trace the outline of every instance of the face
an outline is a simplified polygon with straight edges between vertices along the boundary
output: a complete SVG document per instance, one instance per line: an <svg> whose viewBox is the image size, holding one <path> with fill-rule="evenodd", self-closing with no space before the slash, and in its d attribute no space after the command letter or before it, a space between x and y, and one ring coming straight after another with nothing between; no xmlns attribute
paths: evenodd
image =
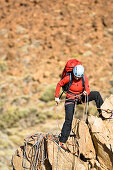
<svg viewBox="0 0 113 170"><path fill-rule="evenodd" d="M82 77L78 77L74 76L75 80L80 80L81 78Z"/></svg>

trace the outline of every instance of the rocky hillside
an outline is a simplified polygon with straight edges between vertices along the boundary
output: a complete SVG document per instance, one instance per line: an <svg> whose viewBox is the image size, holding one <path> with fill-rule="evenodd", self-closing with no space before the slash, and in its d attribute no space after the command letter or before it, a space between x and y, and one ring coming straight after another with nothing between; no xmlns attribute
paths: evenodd
<svg viewBox="0 0 113 170"><path fill-rule="evenodd" d="M113 47L112 49L113 43L113 1L99 0L69 0L71 1L65 0L45 0L47 1L39 0L1 0L0 3L0 131L1 129L0 135L1 139L0 146L0 168L7 164L9 167L9 163L12 152L18 146L25 136L25 134L29 133L35 129L43 131L54 128L55 121L54 92L56 84L67 60L73 58L80 60L84 64L86 74L89 79L91 90L99 90L101 93L104 99L112 93L113 93ZM41 123L49 119L52 126L42 127ZM59 118L62 118L61 113L64 113L63 104L58 107Z"/></svg>
<svg viewBox="0 0 113 170"><path fill-rule="evenodd" d="M67 60L71 58L76 58L82 62L85 67L86 73L89 78L91 89L95 88L99 90L103 93L108 93L110 89L109 81L112 79L113 61L113 20L112 22L113 1L89 0L82 1L74 0L69 1L67 0L63 1L61 0L55 1L45 0L47 1L35 0L19 0L15 1L11 0L1 0L0 17L0 56L1 84L0 88L2 93L4 93L10 97L6 104L11 103L15 96L25 95L29 95L34 102L39 96L39 86L43 83L49 84L57 82L64 66Z"/></svg>

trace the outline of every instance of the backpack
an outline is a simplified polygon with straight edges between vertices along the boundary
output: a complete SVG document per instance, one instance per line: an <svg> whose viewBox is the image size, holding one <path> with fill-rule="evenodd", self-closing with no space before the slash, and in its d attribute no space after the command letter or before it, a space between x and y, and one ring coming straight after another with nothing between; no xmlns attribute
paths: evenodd
<svg viewBox="0 0 113 170"><path fill-rule="evenodd" d="M70 79L68 83L63 86L62 89L63 90L59 98L61 98L61 97L64 92L68 92L70 87L71 86L73 81L72 76L73 68L77 65L81 65L83 64L79 61L75 59L72 59L68 61L67 62L62 73L61 80L66 76L70 75ZM83 91L85 90L85 79L84 75L82 79Z"/></svg>

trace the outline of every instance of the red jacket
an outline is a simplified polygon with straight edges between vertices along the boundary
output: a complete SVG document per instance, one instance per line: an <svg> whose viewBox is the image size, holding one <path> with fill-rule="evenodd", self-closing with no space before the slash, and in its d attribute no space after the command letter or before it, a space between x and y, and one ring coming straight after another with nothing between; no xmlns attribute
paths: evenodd
<svg viewBox="0 0 113 170"><path fill-rule="evenodd" d="M75 80L73 76L73 80L72 84L69 89L69 92L76 94L79 94L83 91L82 78L78 80ZM65 77L61 80L59 81L56 87L55 96L55 97L59 97L60 89L61 87L65 85L65 84L69 82L70 78L70 76L67 76ZM88 96L90 92L88 78L85 76L84 75L85 79L85 90L88 94ZM69 98L73 97L73 95L67 92L66 95L67 98Z"/></svg>

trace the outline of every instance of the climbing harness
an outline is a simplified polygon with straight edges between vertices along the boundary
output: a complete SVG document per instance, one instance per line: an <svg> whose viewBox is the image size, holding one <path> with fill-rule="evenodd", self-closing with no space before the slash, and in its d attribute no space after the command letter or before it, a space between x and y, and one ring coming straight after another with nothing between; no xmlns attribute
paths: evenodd
<svg viewBox="0 0 113 170"><path fill-rule="evenodd" d="M71 99L76 100L78 98L79 100L80 98L83 94L84 93L79 93L81 94L76 94L75 96L68 98L64 99L60 99L60 102L64 102L70 100ZM76 99L75 98L76 96Z"/></svg>

